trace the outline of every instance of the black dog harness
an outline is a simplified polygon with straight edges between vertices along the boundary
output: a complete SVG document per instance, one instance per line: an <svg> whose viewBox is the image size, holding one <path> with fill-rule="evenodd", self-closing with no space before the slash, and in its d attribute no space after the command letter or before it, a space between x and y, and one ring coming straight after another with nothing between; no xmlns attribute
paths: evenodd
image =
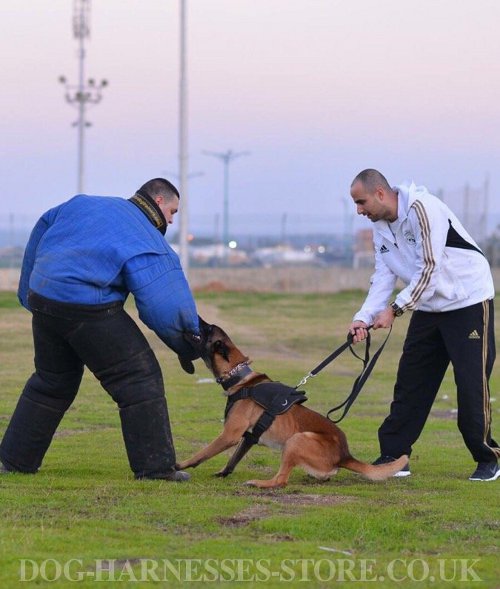
<svg viewBox="0 0 500 589"><path fill-rule="evenodd" d="M255 425L252 432L247 432L257 443L261 435L270 427L276 416L285 413L295 404L301 404L308 400L305 393L283 384L279 382L264 382L251 387L241 389L237 392L228 396L225 411L225 421L227 418L228 414L234 403L240 400L250 398L259 405L264 408L264 412ZM256 430L263 430L257 434Z"/></svg>
<svg viewBox="0 0 500 589"><path fill-rule="evenodd" d="M249 398L265 409L251 431L245 432L237 448L224 469L218 474L225 477L232 472L238 463L253 445L257 444L262 435L272 424L276 417L288 411L293 405L304 403L307 399L304 392L278 382L264 382L251 387L243 388L228 397L225 412L225 421L234 404L240 400Z"/></svg>

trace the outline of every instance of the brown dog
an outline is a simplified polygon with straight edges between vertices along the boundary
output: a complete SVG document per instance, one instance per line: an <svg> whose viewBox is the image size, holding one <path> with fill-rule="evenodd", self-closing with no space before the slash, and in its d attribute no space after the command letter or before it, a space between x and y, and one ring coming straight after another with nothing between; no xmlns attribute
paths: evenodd
<svg viewBox="0 0 500 589"><path fill-rule="evenodd" d="M387 479L403 468L408 463L408 456L404 455L392 463L374 466L360 461L351 456L345 435L331 420L302 405L294 404L287 412L277 415L269 428L260 437L259 443L269 447L282 449L281 465L277 474L270 480L249 480L246 484L263 488L284 487L287 483L292 469L296 466L301 467L310 475L324 482L337 472L339 467L348 469L374 481ZM225 389L228 396L235 394L243 388L250 388L264 382L271 382L267 375L249 369L249 358L243 355L223 330L215 325L209 325L200 319L200 324L203 334L201 341L192 342L199 350L201 357L218 381ZM265 410L251 398L245 398L235 402L228 413L222 433L207 446L189 459L178 464L177 468L182 470L196 466L240 442L243 435L255 425ZM217 475L225 476L231 472L230 463Z"/></svg>

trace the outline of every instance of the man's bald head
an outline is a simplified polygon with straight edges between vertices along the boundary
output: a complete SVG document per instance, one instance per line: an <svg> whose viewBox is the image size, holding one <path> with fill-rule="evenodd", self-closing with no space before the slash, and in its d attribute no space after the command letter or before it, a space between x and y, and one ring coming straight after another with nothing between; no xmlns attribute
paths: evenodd
<svg viewBox="0 0 500 589"><path fill-rule="evenodd" d="M376 188L381 188L385 191L391 191L391 188L386 178L378 171L374 169L365 169L358 174L354 179L351 184L351 189L356 182L361 182L367 192L373 193L378 189Z"/></svg>
<svg viewBox="0 0 500 589"><path fill-rule="evenodd" d="M386 179L381 173L373 169L365 169L356 176L351 185L351 197L356 205L358 214L366 216L373 222L381 220L385 220L392 222L397 219L398 203L398 194L391 188Z"/></svg>

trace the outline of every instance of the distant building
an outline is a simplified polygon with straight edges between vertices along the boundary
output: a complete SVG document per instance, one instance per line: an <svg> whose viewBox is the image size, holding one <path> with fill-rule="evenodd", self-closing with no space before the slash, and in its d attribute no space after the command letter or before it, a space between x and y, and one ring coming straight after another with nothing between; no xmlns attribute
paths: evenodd
<svg viewBox="0 0 500 589"><path fill-rule="evenodd" d="M355 236L353 262L353 268L365 268L374 266L374 257L373 234L372 229L360 229Z"/></svg>

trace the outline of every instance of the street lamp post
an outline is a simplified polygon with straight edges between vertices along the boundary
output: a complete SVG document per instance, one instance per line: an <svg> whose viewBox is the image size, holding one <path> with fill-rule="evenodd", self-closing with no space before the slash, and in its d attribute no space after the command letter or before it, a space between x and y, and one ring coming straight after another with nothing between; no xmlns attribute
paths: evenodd
<svg viewBox="0 0 500 589"><path fill-rule="evenodd" d="M85 39L90 36L89 14L90 10L90 0L75 0L73 19L73 32L79 43L79 75L77 84L69 84L65 76L59 76L59 82L64 85L66 90L65 97L68 103L77 107L78 111L78 120L72 124L78 129L78 141L77 145L78 157L77 192L81 194L84 190L85 180L85 129L91 126L90 122L86 120L86 113L87 105L95 105L101 101L103 88L109 84L105 78L98 83L90 77L85 83Z"/></svg>
<svg viewBox="0 0 500 589"><path fill-rule="evenodd" d="M232 161L238 158L249 154L251 152L245 151L239 152L235 152L230 149L225 152L218 152L204 151L203 154L215 157L221 160L224 166L223 189L223 224L222 233L223 255L224 262L226 259L226 251L229 241L229 166Z"/></svg>

